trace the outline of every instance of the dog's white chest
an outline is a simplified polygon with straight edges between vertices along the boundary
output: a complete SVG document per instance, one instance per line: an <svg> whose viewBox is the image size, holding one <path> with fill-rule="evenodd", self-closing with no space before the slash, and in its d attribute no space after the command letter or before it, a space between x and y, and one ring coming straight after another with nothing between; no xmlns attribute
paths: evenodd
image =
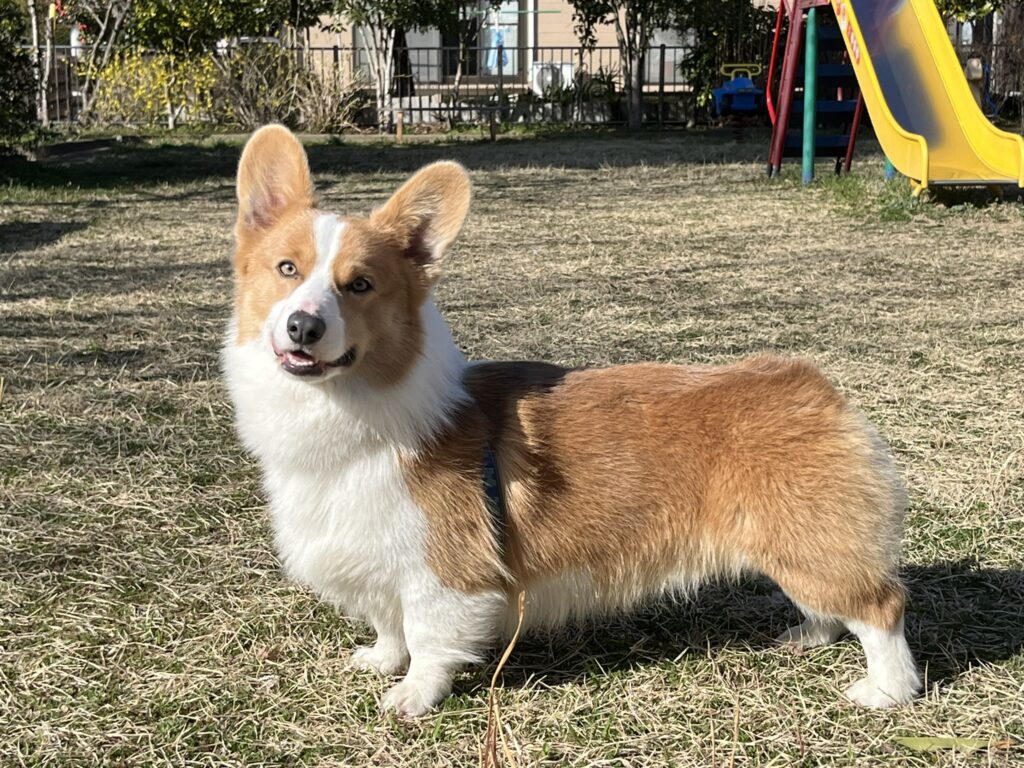
<svg viewBox="0 0 1024 768"><path fill-rule="evenodd" d="M277 552L288 575L353 616L365 618L383 604L395 601L403 581L424 570L426 521L408 493L397 448L362 427L351 410L343 408L305 384L288 381L251 347L226 348L229 387L235 404L237 424L246 446L259 457L269 502Z"/></svg>
<svg viewBox="0 0 1024 768"><path fill-rule="evenodd" d="M407 493L397 455L383 449L350 458L337 469L308 471L267 466L265 475L277 550L289 576L311 588L323 598L342 607L350 614L365 616L370 605L397 593L404 575L422 565L425 522Z"/></svg>

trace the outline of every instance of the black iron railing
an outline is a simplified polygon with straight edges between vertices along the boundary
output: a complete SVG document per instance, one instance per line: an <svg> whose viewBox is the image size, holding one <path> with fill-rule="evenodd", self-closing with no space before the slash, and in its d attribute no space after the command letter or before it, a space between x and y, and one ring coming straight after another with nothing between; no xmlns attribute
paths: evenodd
<svg viewBox="0 0 1024 768"><path fill-rule="evenodd" d="M617 122L624 120L624 88L622 64L617 47L592 48L538 46L530 47L459 47L401 48L396 51L392 88L392 111L402 113L406 123L430 123L450 120L487 120L489 110L502 110L501 119L527 121ZM689 88L679 66L689 49L679 46L653 46L643 61L643 85L650 120L665 122L681 119L680 98ZM50 121L57 124L77 121L86 101L83 58L68 46L56 46L50 60L48 111ZM323 72L333 72L365 89L372 101L373 86L366 49L334 46L286 49L299 64ZM240 46L218 48L207 55L220 58L233 56ZM96 89L102 74L90 81ZM196 118L186 114L183 123Z"/></svg>

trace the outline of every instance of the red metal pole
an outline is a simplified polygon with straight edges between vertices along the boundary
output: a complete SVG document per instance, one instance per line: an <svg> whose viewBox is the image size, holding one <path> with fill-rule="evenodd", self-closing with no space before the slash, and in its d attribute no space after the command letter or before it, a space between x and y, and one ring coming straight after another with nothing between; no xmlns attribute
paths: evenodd
<svg viewBox="0 0 1024 768"><path fill-rule="evenodd" d="M844 163L845 172L850 173L856 140L856 136L861 122L864 104L863 97L859 92L852 121Z"/></svg>
<svg viewBox="0 0 1024 768"><path fill-rule="evenodd" d="M803 30L803 15L798 3L793 2L794 7L789 16L790 22L787 43L783 63L779 93L780 99L778 118L773 130L771 147L769 159L771 175L778 175L783 159L785 140L791 110Z"/></svg>
<svg viewBox="0 0 1024 768"><path fill-rule="evenodd" d="M777 56L779 42L784 14L784 5L781 1L779 5L776 24L774 34L765 91L766 97L766 104L772 124L774 125L776 121L776 112L774 103L771 93L772 84Z"/></svg>

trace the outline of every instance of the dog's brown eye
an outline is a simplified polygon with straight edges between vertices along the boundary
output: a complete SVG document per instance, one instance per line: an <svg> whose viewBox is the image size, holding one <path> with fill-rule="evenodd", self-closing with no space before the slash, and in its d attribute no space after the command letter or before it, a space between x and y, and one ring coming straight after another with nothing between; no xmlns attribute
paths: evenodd
<svg viewBox="0 0 1024 768"><path fill-rule="evenodd" d="M290 261L282 261L277 266L277 270L282 276L290 278L298 276L298 271L296 265Z"/></svg>
<svg viewBox="0 0 1024 768"><path fill-rule="evenodd" d="M349 290L354 293L364 293L372 289L372 286L369 281L364 278L357 278L348 285Z"/></svg>

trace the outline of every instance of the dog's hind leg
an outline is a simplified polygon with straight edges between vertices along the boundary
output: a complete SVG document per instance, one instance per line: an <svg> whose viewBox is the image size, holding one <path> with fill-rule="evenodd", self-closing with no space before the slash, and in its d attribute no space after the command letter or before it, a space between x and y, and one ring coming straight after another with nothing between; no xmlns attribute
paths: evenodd
<svg viewBox="0 0 1024 768"><path fill-rule="evenodd" d="M806 617L805 621L788 629L776 638L776 643L795 648L812 648L833 643L846 631L843 621L833 617L822 617L804 609Z"/></svg>
<svg viewBox="0 0 1024 768"><path fill-rule="evenodd" d="M860 640L867 657L868 674L845 691L845 696L860 706L878 708L908 703L921 691L921 682L904 634L904 591L896 578L880 576L872 580L862 573L861 577L797 579L788 574L775 578L782 588L812 616L806 623L788 631L779 639L806 647L835 639L844 626Z"/></svg>
<svg viewBox="0 0 1024 768"><path fill-rule="evenodd" d="M879 626L854 619L845 622L849 628L861 641L867 657L868 675L850 686L845 693L847 698L859 705L874 708L880 708L908 703L921 691L922 685L915 663L905 638L902 611L898 620L887 627Z"/></svg>

